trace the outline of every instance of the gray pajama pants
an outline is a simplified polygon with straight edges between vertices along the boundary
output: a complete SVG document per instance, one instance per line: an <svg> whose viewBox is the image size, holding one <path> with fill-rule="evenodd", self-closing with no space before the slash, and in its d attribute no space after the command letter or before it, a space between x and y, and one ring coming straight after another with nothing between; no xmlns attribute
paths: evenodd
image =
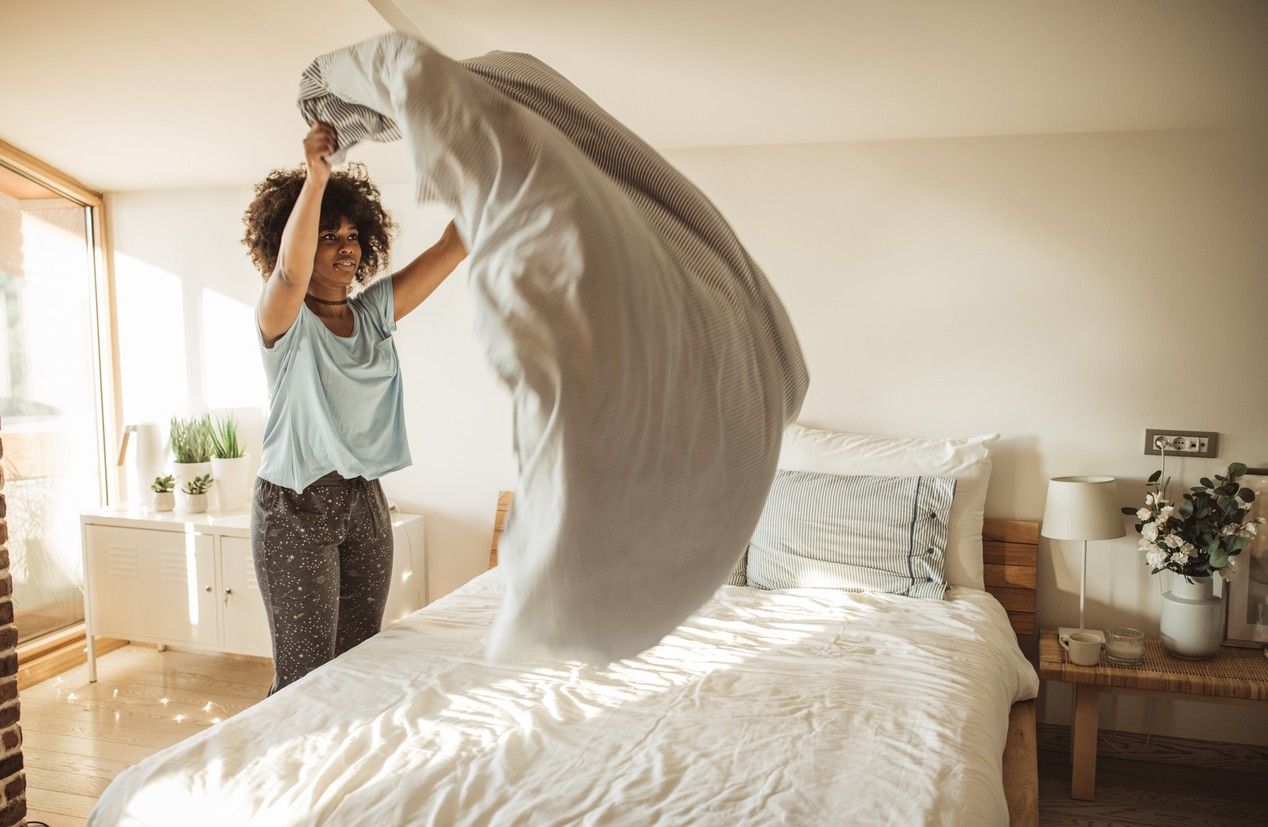
<svg viewBox="0 0 1268 827"><path fill-rule="evenodd" d="M393 557L392 528L386 500L378 480L345 479L332 471L299 493L257 478L253 499L252 551L257 580L262 593L271 634L275 669L269 695L379 632L391 580Z"/></svg>

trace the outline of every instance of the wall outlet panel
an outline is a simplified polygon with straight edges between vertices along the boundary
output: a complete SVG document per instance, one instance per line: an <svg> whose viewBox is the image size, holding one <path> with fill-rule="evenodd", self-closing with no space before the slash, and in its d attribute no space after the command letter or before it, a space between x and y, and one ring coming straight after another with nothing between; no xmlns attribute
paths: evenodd
<svg viewBox="0 0 1268 827"><path fill-rule="evenodd" d="M1214 458L1218 456L1218 433L1212 432L1177 429L1159 429L1146 429L1144 453L1148 455L1160 455L1162 452L1158 444L1160 437L1166 444L1166 455L1175 457Z"/></svg>

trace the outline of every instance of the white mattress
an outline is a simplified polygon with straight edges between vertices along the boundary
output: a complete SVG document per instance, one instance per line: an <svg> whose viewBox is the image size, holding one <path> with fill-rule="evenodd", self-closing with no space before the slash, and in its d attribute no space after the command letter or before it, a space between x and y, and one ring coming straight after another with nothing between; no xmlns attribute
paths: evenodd
<svg viewBox="0 0 1268 827"><path fill-rule="evenodd" d="M987 592L953 587L944 601L814 590L771 592L725 585L700 613L643 656L598 669L571 662L532 661L519 668L484 663L484 644L502 588L495 570L399 623L263 702L128 769L110 785L88 822L93 825L360 824L563 824L1007 824L1001 767L1010 703L1037 695L1038 677L1019 651L1002 607Z"/></svg>

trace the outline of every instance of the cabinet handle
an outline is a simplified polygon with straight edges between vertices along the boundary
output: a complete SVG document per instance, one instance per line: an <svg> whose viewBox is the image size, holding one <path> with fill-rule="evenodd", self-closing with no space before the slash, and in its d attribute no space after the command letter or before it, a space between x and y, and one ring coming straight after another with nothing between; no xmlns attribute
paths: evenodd
<svg viewBox="0 0 1268 827"><path fill-rule="evenodd" d="M212 592L212 586L208 585L209 586L206 586L204 590L209 593Z"/></svg>
<svg viewBox="0 0 1268 827"><path fill-rule="evenodd" d="M233 592L232 588L226 588L225 593L224 601L226 606L229 602L229 598Z"/></svg>

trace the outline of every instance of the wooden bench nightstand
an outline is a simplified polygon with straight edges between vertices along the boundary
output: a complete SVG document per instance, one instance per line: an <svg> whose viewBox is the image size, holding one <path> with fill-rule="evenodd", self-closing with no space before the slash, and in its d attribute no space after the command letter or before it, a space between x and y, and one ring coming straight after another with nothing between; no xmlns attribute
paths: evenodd
<svg viewBox="0 0 1268 827"><path fill-rule="evenodd" d="M1115 666L1102 659L1098 666L1086 667L1067 662L1055 629L1042 631L1039 646L1039 674L1042 679L1070 682L1075 685L1075 699L1071 733L1072 770L1071 798L1091 801L1095 794L1096 753L1099 722L1098 698L1102 690L1142 694L1182 694L1191 699L1230 703L1248 703L1268 708L1268 661L1261 650L1223 647L1210 660L1194 661L1177 658L1167 653L1158 637L1146 638L1144 662L1137 666Z"/></svg>

